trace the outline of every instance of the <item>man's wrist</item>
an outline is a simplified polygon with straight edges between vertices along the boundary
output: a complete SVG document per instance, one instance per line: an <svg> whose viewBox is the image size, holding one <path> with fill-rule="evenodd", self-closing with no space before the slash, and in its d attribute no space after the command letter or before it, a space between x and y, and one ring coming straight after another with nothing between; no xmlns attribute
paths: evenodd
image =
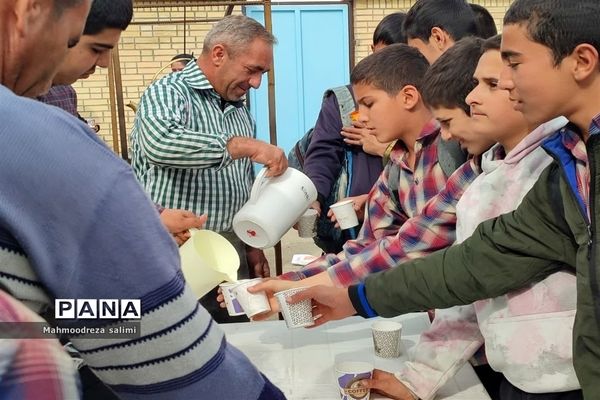
<svg viewBox="0 0 600 400"><path fill-rule="evenodd" d="M368 302L366 295L365 285L363 283L356 285L348 286L348 295L352 304L354 308L357 312L357 314L365 318L370 318L374 317L378 315L371 307Z"/></svg>

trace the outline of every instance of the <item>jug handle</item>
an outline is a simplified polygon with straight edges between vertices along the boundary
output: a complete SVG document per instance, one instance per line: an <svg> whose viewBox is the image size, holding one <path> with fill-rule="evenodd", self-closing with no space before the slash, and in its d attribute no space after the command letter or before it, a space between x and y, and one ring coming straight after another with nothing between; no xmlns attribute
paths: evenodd
<svg viewBox="0 0 600 400"><path fill-rule="evenodd" d="M251 191L249 201L254 203L256 200L260 191L264 185L267 181L268 178L265 176L268 169L269 168L263 167L259 172L256 177L253 185Z"/></svg>

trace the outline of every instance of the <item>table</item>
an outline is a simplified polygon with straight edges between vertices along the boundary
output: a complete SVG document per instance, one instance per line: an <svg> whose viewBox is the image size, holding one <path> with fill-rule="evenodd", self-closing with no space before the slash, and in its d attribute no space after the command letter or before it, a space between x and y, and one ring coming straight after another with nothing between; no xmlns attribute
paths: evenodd
<svg viewBox="0 0 600 400"><path fill-rule="evenodd" d="M430 324L426 313L413 313L391 319L403 323L402 340L405 349L399 359L384 359L374 355L370 325L377 319L366 320L360 317L354 317L329 323L315 329L288 329L283 321L274 321L226 324L221 325L227 336L229 342L238 348L275 384L283 391L290 400L310 399L315 400L336 400L340 398L336 382L334 364L340 361L365 361L373 363L376 368L392 372L398 370L407 359L407 352L417 343L420 333L427 329ZM490 398L468 362L439 392L437 399L460 400L490 400ZM370 399L381 399L386 398L373 394Z"/></svg>

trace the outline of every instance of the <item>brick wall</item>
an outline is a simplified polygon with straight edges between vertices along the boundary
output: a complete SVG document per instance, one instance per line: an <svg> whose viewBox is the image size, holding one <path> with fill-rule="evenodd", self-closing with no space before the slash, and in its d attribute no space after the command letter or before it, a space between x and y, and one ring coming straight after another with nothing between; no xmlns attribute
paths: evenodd
<svg viewBox="0 0 600 400"><path fill-rule="evenodd" d="M119 45L124 99L125 104L138 101L143 91L151 82L154 76L174 55L184 52L184 24L154 24L152 25L131 25L123 34ZM100 135L113 148L109 96L108 74L106 69L97 69L96 73L89 78L78 82L74 85L78 93L80 114L87 119L93 118L101 126ZM378 23L386 14L402 10L406 11L413 4L415 0L355 0L354 15L355 45L355 58L357 62L369 54L373 31ZM181 6L168 8L153 8L135 9L134 22L157 20L165 21L172 20L183 20L184 10ZM199 54L204 36L214 23L210 22L192 23L187 24L186 44L186 52L193 52ZM214 6L212 7L188 7L186 14L188 20L196 19L221 18L225 13L226 6ZM489 9L500 27L502 17L511 0L473 0ZM127 107L125 110L127 133L131 131L134 113ZM240 13L240 6L235 6L234 13ZM162 74L171 71L167 68Z"/></svg>

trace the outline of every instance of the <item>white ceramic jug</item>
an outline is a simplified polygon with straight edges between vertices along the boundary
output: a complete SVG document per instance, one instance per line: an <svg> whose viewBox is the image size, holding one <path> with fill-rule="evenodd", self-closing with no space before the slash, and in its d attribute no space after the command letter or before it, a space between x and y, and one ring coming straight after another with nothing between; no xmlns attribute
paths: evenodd
<svg viewBox="0 0 600 400"><path fill-rule="evenodd" d="M202 297L212 289L224 281L228 281L232 282L237 280L237 273L240 263L239 256L233 245L224 237L215 232L207 230L190 229L191 236L179 249L182 270L186 281L198 298Z"/></svg>
<svg viewBox="0 0 600 400"><path fill-rule="evenodd" d="M311 180L301 172L292 168L287 168L282 175L275 177L264 177L267 169L263 168L257 176L251 191L250 198L246 204L238 211L233 220L233 230L242 241L253 247L262 249L274 246L304 213L317 198L317 191Z"/></svg>

